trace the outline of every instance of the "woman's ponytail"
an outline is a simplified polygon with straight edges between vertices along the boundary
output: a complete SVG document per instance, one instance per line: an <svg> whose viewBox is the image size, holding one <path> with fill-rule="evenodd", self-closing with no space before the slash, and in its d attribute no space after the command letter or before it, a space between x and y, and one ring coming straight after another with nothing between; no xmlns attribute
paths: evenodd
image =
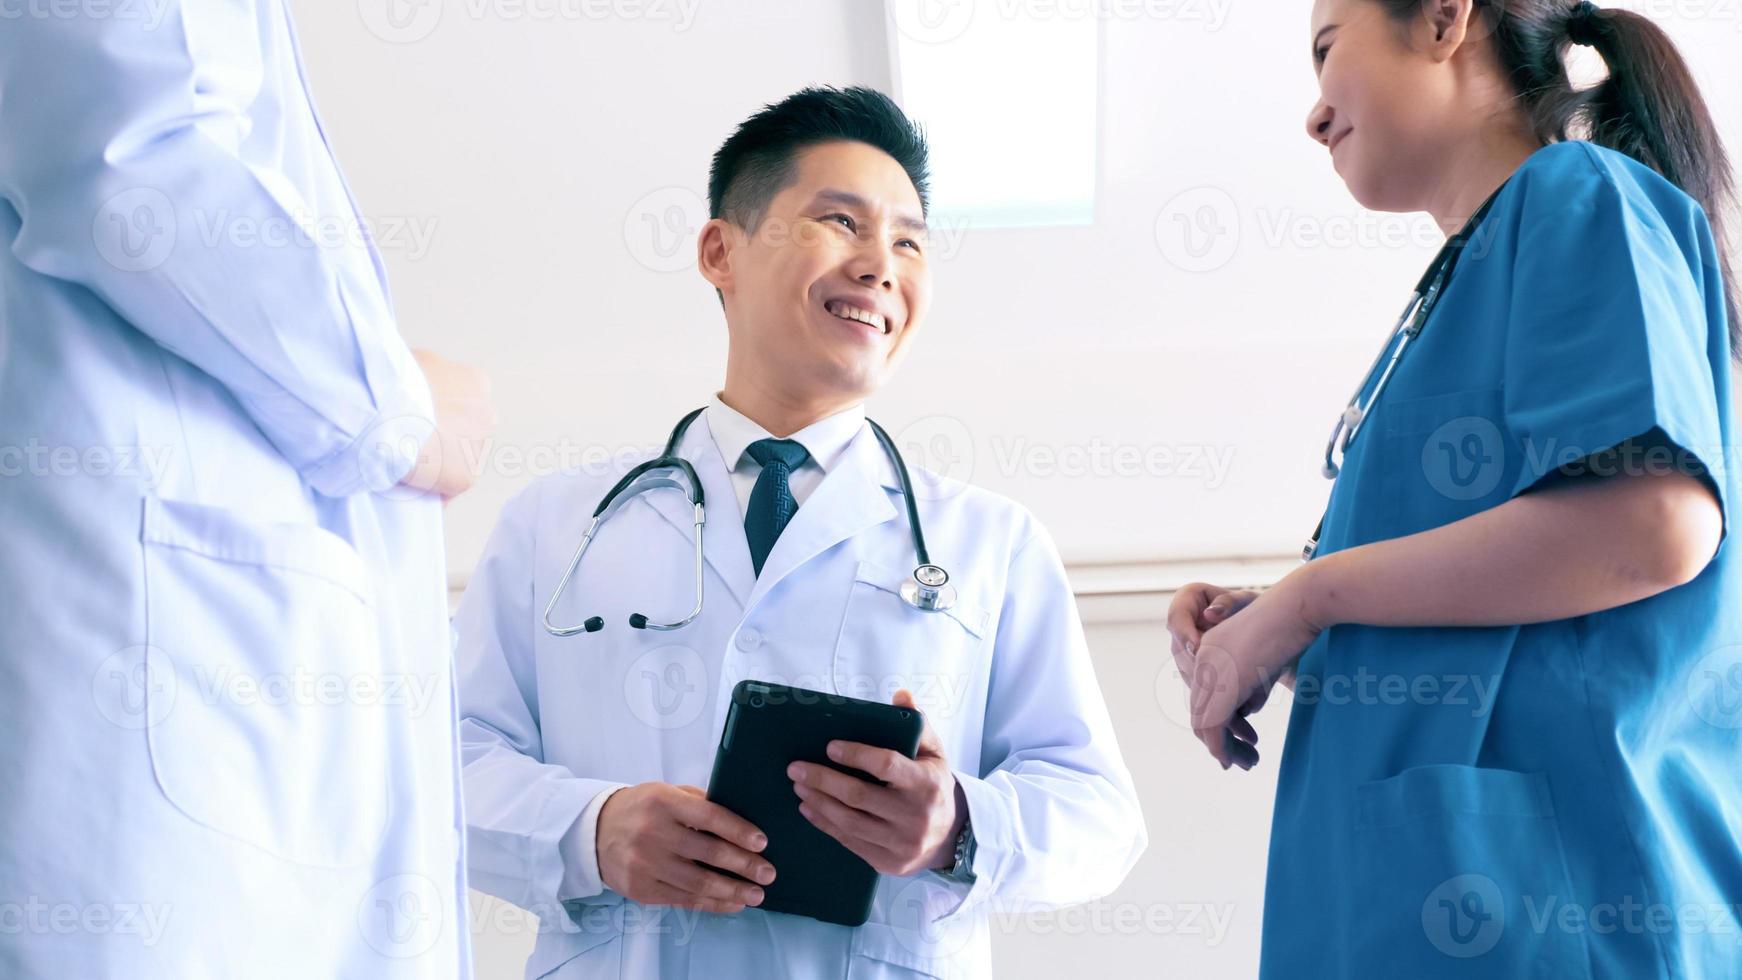
<svg viewBox="0 0 1742 980"><path fill-rule="evenodd" d="M1587 139L1641 160L1702 204L1718 241L1720 270L1725 282L1732 354L1742 361L1742 320L1738 311L1737 284L1729 258L1727 232L1735 200L1735 178L1723 143L1687 63L1667 34L1647 17L1626 10L1599 10L1584 2L1570 14L1565 31L1570 42L1591 45L1607 64L1610 76L1595 87L1576 94L1572 123L1582 128Z"/></svg>
<svg viewBox="0 0 1742 980"><path fill-rule="evenodd" d="M1473 0L1478 12L1487 19L1500 60L1543 143L1581 138L1622 152L1649 166L1695 199L1704 209L1715 235L1724 286L1733 357L1742 363L1742 318L1727 236L1735 202L1735 177L1717 129L1687 63L1667 34L1650 19L1630 11L1602 9L1589 2L1562 0ZM1576 89L1568 68L1567 55L1576 44L1592 47L1606 63L1609 77L1595 87ZM1421 0L1379 0L1394 19L1404 22L1421 16Z"/></svg>

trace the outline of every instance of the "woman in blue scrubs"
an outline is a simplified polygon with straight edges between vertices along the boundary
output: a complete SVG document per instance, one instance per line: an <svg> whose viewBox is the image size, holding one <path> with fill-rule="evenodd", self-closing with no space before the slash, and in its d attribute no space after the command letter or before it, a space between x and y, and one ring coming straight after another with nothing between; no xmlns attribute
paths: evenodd
<svg viewBox="0 0 1742 980"><path fill-rule="evenodd" d="M1731 390L1735 293L1715 228L1730 203L1732 176L1705 106L1674 46L1644 17L1552 0L1317 0L1311 29L1322 94L1308 125L1361 205L1390 212L1428 211L1463 247L1421 330L1383 384L1370 375L1362 396L1371 403L1341 462L1315 557L1262 596L1194 584L1179 595L1169 616L1177 657L1193 688L1194 728L1223 767L1258 761L1250 715L1281 679L1295 694L1275 806L1263 933L1262 977L1737 977L1742 966L1742 556L1725 536L1741 493ZM1564 63L1573 45L1593 46L1610 71L1599 88L1575 92Z"/></svg>

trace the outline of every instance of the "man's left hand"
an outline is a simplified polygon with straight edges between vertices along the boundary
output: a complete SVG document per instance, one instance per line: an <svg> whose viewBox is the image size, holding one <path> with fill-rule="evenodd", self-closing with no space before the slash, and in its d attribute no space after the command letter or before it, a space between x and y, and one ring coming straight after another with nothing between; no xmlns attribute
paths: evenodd
<svg viewBox="0 0 1742 980"><path fill-rule="evenodd" d="M945 869L953 866L955 843L968 816L965 798L944 755L942 745L931 725L925 722L916 758L866 744L836 740L827 746L832 761L866 773L888 785L880 785L821 765L793 762L787 772L801 801L800 812L811 822L883 874L904 876L930 869ZM892 702L897 706L918 710L910 691L898 690Z"/></svg>

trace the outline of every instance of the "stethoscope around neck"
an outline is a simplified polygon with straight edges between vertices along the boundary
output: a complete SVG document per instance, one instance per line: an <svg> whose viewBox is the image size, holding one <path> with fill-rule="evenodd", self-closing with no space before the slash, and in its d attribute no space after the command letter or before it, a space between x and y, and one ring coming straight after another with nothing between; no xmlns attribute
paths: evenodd
<svg viewBox="0 0 1742 980"><path fill-rule="evenodd" d="M1458 233L1446 242L1420 279L1396 325L1336 421L1325 449L1322 476L1335 482L1342 472L1339 457L1346 458L1349 449L1393 375L1405 351L1421 334L1443 294L1460 259L1499 195L1498 189L1482 205ZM1322 519L1302 550L1302 561L1310 561L1317 553L1328 515L1328 507L1326 517Z"/></svg>
<svg viewBox="0 0 1742 980"><path fill-rule="evenodd" d="M692 464L677 455L677 448L691 424L705 410L697 409L678 421L660 455L633 468L618 481L597 506L580 543L543 612L543 627L554 636L563 637L603 630L604 618L595 615L574 626L556 626L550 618L601 526L627 502L640 494L657 489L675 489L684 492L694 511L694 605L683 619L669 623L657 623L641 612L629 616L630 627L641 630L670 631L688 626L702 613L704 601L704 534L706 515L704 488ZM907 467L893 441L879 424L868 419L867 423L894 468L904 500L917 567L899 590L902 599L913 608L930 612L946 611L955 605L957 593L946 570L930 561Z"/></svg>

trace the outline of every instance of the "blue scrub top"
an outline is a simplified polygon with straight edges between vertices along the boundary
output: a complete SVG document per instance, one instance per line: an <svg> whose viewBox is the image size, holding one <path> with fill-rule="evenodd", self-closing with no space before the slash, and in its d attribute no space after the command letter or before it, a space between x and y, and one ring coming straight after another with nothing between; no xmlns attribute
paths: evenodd
<svg viewBox="0 0 1742 980"><path fill-rule="evenodd" d="M1742 557L1729 539L1695 582L1622 608L1542 625L1481 629L1332 627L1301 660L1274 815L1264 922L1262 977L1451 977L1738 978L1742 968ZM1710 226L1697 203L1639 162L1585 142L1564 142L1536 152L1500 192L1424 332L1403 360L1349 453L1332 497L1320 554L1444 526L1566 477L1562 467L1629 442L1640 449L1628 464L1701 471L1724 504L1728 534L1739 498L1723 283Z"/></svg>

